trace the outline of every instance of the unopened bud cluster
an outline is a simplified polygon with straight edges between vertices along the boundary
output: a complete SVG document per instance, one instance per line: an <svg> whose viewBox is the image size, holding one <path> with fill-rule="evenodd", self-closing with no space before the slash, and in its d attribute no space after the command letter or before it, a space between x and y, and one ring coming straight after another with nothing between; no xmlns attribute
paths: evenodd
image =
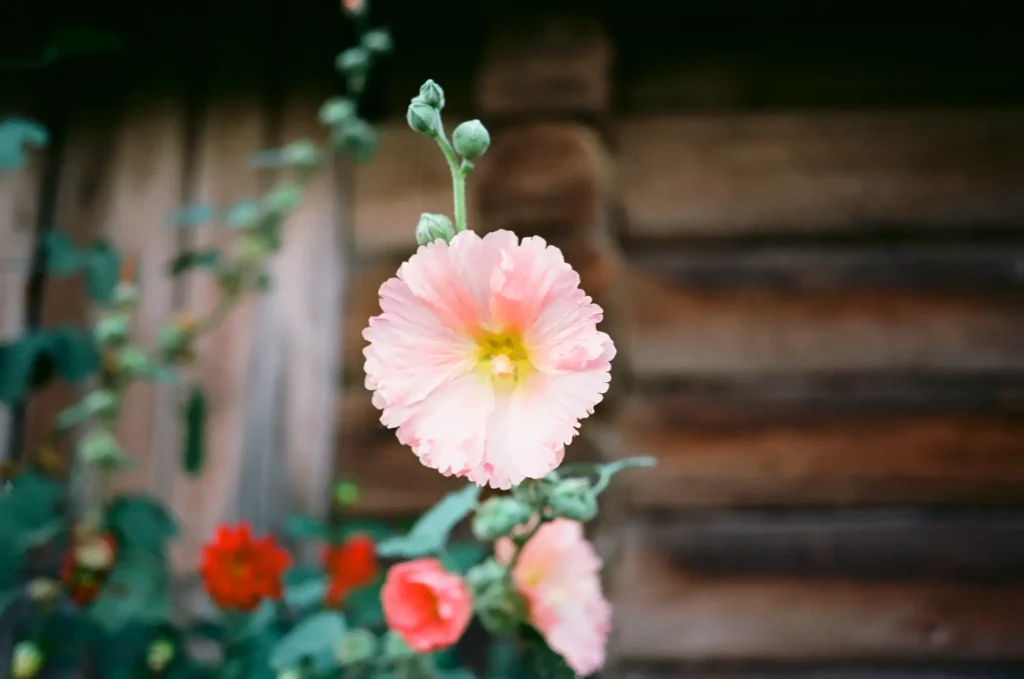
<svg viewBox="0 0 1024 679"><path fill-rule="evenodd" d="M412 129L431 138L443 137L445 133L441 117L441 112L445 105L445 96L442 88L432 80L427 80L421 87L418 95L412 99L407 110L407 122ZM460 124L452 134L452 144L454 149L463 159L471 161L481 157L490 146L490 134L480 120L472 120Z"/></svg>
<svg viewBox="0 0 1024 679"><path fill-rule="evenodd" d="M393 47L392 39L387 29L373 29L362 34L359 44L338 54L334 65L347 81L348 96L331 98L323 104L319 112L319 121L329 129L332 146L337 151L342 151L358 162L369 160L375 153L379 143L378 135L374 127L358 115L357 99L363 91L375 59L390 52Z"/></svg>

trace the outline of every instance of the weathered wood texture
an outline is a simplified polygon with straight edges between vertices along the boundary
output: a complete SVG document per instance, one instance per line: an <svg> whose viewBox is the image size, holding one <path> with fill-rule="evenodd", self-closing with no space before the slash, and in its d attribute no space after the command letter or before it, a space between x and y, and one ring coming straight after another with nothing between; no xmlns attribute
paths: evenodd
<svg viewBox="0 0 1024 679"><path fill-rule="evenodd" d="M479 110L490 118L524 115L579 113L601 113L610 104L612 48L602 24L591 17L538 17L519 13L517 19L501 22L486 41L476 85L476 103Z"/></svg>
<svg viewBox="0 0 1024 679"><path fill-rule="evenodd" d="M213 330L201 338L196 348L196 358L189 371L189 386L201 388L208 402L204 444L206 452L205 462L197 474L186 473L176 456L169 459L166 473L172 478L171 507L183 525L174 555L176 568L182 575L193 570L200 557L201 547L221 522L237 519L241 494L266 492L266 487L242 485L239 481L244 462L247 406L250 396L249 373L254 357L254 331L258 299L246 298ZM247 163L252 150L267 147L273 130L265 105L266 71L251 63L251 55L262 46L260 30L266 26L266 13L258 8L246 14L244 28L237 25L238 17L223 19L209 30L228 32L229 23L239 37L217 43L207 78L206 93L197 125L198 138L189 203L225 207L258 194L269 182ZM199 317L212 313L225 296L217 277L206 271L197 271L185 277L184 306ZM185 233L191 250L219 249L229 260L237 254L237 234L210 225Z"/></svg>
<svg viewBox="0 0 1024 679"><path fill-rule="evenodd" d="M79 246L85 247L103 238L105 205L111 177L109 171L114 149L114 138L119 126L119 116L111 113L111 107L120 105L125 91L114 92L111 83L119 80L112 75L120 72L113 64L103 63L107 68L99 68L80 74L67 86L65 103L68 108L61 132L62 142L59 149L59 167L53 199L52 224L41 225L64 233ZM66 324L89 326L95 319L80 276L44 276L38 323L44 328ZM60 411L74 403L82 395L83 387L56 380L31 395L26 415L26 428L22 451L28 458L36 455L40 446L50 440L54 419ZM72 453L71 440L65 440L60 451L69 460Z"/></svg>
<svg viewBox="0 0 1024 679"><path fill-rule="evenodd" d="M0 261L0 342L15 339L26 329L27 313L27 289L35 243L33 235L40 206L43 159L39 151L31 150L29 159L25 166L16 170L0 171ZM0 405L0 460L5 460L10 453L7 449L11 439L11 429L14 423L11 413L5 405Z"/></svg>
<svg viewBox="0 0 1024 679"><path fill-rule="evenodd" d="M675 568L695 574L726 576L775 576L872 581L942 580L985 584L1020 581L1024 576L1024 513L1004 510L948 510L867 508L857 509L746 510L693 512L680 516L640 514L633 519L631 529Z"/></svg>
<svg viewBox="0 0 1024 679"><path fill-rule="evenodd" d="M661 546L631 536L620 575L620 596L617 608L620 650L625 659L712 661L806 661L869 658L876 660L1022 660L1024 648L1020 643L1020 611L1024 609L1024 589L1019 585L965 584L919 580L876 582L857 580L761 575L746 577L696 574L673 565Z"/></svg>
<svg viewBox="0 0 1024 679"><path fill-rule="evenodd" d="M662 116L622 118L616 125L618 171L626 214L625 233L631 238L756 236L770 234L855 234L875 231L948 232L974 233L1018 228L1024 219L1024 202L1018 190L1024 170L1022 114L1016 110L940 111L733 114L720 116Z"/></svg>
<svg viewBox="0 0 1024 679"><path fill-rule="evenodd" d="M967 662L932 661L926 662L881 663L868 661L822 661L810 663L760 663L739 665L728 662L719 663L631 662L624 668L622 676L628 679L1016 679L1024 669L1024 663L1011 661Z"/></svg>
<svg viewBox="0 0 1024 679"><path fill-rule="evenodd" d="M633 302L629 307L628 338L633 366L638 376L656 378L665 375L706 375L753 376L794 372L817 373L900 370L934 370L954 372L1021 369L1024 365L1024 354L1017 339L1024 330L1024 305L1019 291L1005 290L998 294L970 294L970 290L929 289L918 286L879 288L853 281L841 289L814 288L786 289L768 285L701 286L686 283L687 278L634 261L623 282ZM823 277L836 273L827 258L816 267Z"/></svg>

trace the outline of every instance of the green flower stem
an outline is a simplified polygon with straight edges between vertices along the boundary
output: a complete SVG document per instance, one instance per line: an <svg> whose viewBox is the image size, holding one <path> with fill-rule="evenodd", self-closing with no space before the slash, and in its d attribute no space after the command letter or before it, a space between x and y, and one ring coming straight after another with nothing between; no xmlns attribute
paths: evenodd
<svg viewBox="0 0 1024 679"><path fill-rule="evenodd" d="M459 233L467 229L466 206L465 187L468 170L464 168L442 129L440 133L436 138L437 142L445 156L451 172L453 187L455 232Z"/></svg>

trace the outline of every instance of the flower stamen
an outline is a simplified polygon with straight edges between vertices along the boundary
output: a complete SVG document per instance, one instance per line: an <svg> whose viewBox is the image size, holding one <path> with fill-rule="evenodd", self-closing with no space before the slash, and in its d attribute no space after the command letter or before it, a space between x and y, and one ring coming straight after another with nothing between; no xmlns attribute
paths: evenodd
<svg viewBox="0 0 1024 679"><path fill-rule="evenodd" d="M481 373L495 384L515 385L528 371L532 367L527 353L518 335L506 332L485 333L477 340L478 348L477 363Z"/></svg>

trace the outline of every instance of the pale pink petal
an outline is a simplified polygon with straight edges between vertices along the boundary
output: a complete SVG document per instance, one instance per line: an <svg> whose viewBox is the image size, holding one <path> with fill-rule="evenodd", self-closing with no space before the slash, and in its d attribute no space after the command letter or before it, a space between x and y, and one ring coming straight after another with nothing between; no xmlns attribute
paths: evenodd
<svg viewBox="0 0 1024 679"><path fill-rule="evenodd" d="M397 427L397 435L400 442L411 447L422 463L447 475L465 475L482 465L487 431L486 426L494 406L494 393L477 374L469 372L451 380L414 408L404 409L401 414L404 418L400 422L395 418L385 423Z"/></svg>
<svg viewBox="0 0 1024 679"><path fill-rule="evenodd" d="M382 410L381 423L398 430L399 440L412 447L423 463L447 473L465 476L477 484L507 489L527 478L541 478L559 465L583 418L591 414L607 389L615 349L609 337L595 328L603 313L579 288L579 277L563 259L562 253L539 238L518 239L508 231L497 231L482 238L469 231L458 234L449 245L439 241L420 248L380 290L382 314L372 319L363 336L371 343L365 350L366 387L374 391L373 404Z"/></svg>

